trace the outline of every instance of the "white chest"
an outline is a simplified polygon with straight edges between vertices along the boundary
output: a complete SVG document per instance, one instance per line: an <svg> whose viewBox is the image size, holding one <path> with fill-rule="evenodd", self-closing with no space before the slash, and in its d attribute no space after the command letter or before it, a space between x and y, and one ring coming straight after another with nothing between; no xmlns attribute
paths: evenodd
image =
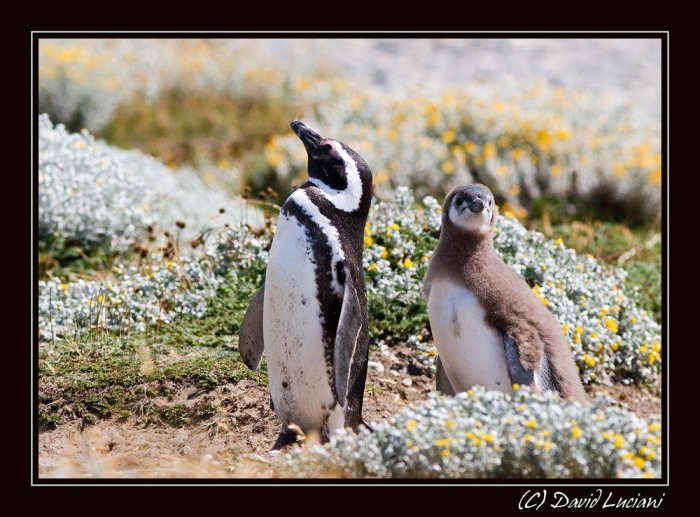
<svg viewBox="0 0 700 517"><path fill-rule="evenodd" d="M306 431L313 429L333 429L343 427L344 423L343 409L336 405L329 380L322 336L321 309L317 298L316 267L312 248L303 228L293 216L280 215L269 257L265 285L263 326L270 390L276 413L285 426L294 423Z"/></svg>
<svg viewBox="0 0 700 517"><path fill-rule="evenodd" d="M463 392L476 385L507 393L513 393L506 362L502 337L500 332L485 321L485 311L474 294L465 288L448 281L439 281L432 285L428 302L429 317L436 347L449 380L456 392Z"/></svg>

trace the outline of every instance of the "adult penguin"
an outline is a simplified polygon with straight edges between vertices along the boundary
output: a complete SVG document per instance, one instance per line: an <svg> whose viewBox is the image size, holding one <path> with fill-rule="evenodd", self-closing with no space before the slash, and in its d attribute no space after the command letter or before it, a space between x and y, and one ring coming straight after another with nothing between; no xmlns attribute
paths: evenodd
<svg viewBox="0 0 700 517"><path fill-rule="evenodd" d="M365 225L372 197L372 174L364 159L356 152L338 140L324 138L303 121L295 120L289 124L307 150L309 179L286 200L280 213L269 255L265 282L250 304L241 326L239 348L245 363L255 370L265 350L272 406L283 427L272 450L277 450L295 441L297 435L289 428L294 424L305 433L317 432L325 442L335 430L346 427L355 429L364 424L361 414L368 359L368 309L362 262Z"/></svg>

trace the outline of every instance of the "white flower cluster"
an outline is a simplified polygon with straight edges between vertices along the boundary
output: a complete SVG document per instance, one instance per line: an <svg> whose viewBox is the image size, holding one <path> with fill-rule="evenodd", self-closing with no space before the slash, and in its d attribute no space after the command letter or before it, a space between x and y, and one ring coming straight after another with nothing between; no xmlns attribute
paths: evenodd
<svg viewBox="0 0 700 517"><path fill-rule="evenodd" d="M155 192L148 188L142 180L129 172L111 152L86 132L69 134L61 124L54 129L47 115L40 115L39 121L39 238L43 240L50 238L75 239L88 248L95 245L101 245L108 249L124 250L131 245L145 227L153 222L150 207L160 200Z"/></svg>
<svg viewBox="0 0 700 517"><path fill-rule="evenodd" d="M143 236L147 226L174 232L177 221L184 221L187 226L179 234L183 242L189 242L205 230L222 225L219 210L224 208L230 221L244 220L260 226L264 218L258 209L249 205L242 206L240 199L233 200L217 189L207 185L190 169L171 170L159 160L136 150L122 150L95 139L89 132L68 133L62 124L53 126L47 114L39 116L39 239L44 240L50 236L64 240L76 240L87 247L98 244L109 250L123 250Z"/></svg>
<svg viewBox="0 0 700 517"><path fill-rule="evenodd" d="M432 91L412 91L389 95L375 90L352 92L337 97L308 121L330 136L342 135L342 140L360 153L372 166L379 193L385 193L401 185L411 186L419 197L429 194L443 195L456 183L485 183L499 197L515 207L544 195L584 202L605 197L607 203L618 203L636 217L651 218L659 211L661 196L661 133L659 124L640 116L631 106L582 92L573 92L549 86L542 82L532 84L511 79L497 82L476 82L457 88ZM306 166L306 155L292 133L271 139L266 149L267 159L283 178L290 180Z"/></svg>
<svg viewBox="0 0 700 517"><path fill-rule="evenodd" d="M206 264L185 256L180 263L167 261L162 265L143 267L117 265L113 271L114 279L109 281L86 281L81 279L76 282L63 283L57 278L39 282L39 334L42 339L50 340L58 335L72 337L92 328L111 329L118 330L126 335L133 331L144 331L149 326L168 323L178 314L190 314L201 317L207 308L207 300L213 296L223 279L211 273ZM158 260L154 252L152 259Z"/></svg>
<svg viewBox="0 0 700 517"><path fill-rule="evenodd" d="M399 414L374 426L373 434L363 429L357 435L348 430L338 431L327 445L296 449L286 456L287 475L297 477L351 476L356 477L410 478L656 478L661 477L661 425L658 415L642 419L632 413L609 406L603 397L588 405L558 399L556 395L545 396L533 395L528 388L520 387L512 396L478 387L449 398L431 393L427 402L404 410Z"/></svg>
<svg viewBox="0 0 700 517"><path fill-rule="evenodd" d="M190 314L200 318L207 309L208 302L231 270L248 268L252 265L263 266L267 260L266 247L269 241L251 236L244 226L226 228L216 233L203 258L197 258L195 254L180 257L180 260L170 260L161 253L152 253L140 266L119 264L113 268L113 279L108 281L80 281L64 284L57 278L39 282L39 334L42 339L49 340L58 335L72 336L93 327L118 330L127 334L133 330L144 331L147 326L170 323L177 314Z"/></svg>

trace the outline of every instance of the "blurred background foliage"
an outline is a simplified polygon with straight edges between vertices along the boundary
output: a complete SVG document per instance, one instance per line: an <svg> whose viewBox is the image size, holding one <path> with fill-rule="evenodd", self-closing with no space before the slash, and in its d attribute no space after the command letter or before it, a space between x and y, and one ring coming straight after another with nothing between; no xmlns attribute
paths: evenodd
<svg viewBox="0 0 700 517"><path fill-rule="evenodd" d="M48 113L53 123L64 123L69 133L85 129L110 144L128 149L137 148L162 160L172 171L188 166L208 185L232 196L269 189L279 193L278 205L306 178L306 156L287 125L294 118L306 119L323 134L344 141L363 155L373 169L376 195L385 199L400 184L414 188L417 200L430 193L440 201L454 184L479 181L493 190L499 204L528 226L579 251L630 270L630 282L643 292L642 305L659 321L661 306L661 131L659 117L645 114L622 98L544 81L492 78L439 88L435 83L401 89L378 88L319 54L279 52L255 39L111 40L50 40L39 42L39 113ZM59 253L84 262L96 252L63 245Z"/></svg>

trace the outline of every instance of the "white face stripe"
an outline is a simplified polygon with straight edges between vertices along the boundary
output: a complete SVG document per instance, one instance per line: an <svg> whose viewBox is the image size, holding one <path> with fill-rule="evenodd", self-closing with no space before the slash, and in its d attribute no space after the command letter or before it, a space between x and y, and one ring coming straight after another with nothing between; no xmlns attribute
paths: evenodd
<svg viewBox="0 0 700 517"><path fill-rule="evenodd" d="M336 293L342 296L344 291L337 279L336 263L345 259L337 229L332 224L330 220L320 212L319 208L314 204L303 189L299 189L293 193L291 197L302 209L321 229L327 237L332 250L332 267L333 287Z"/></svg>
<svg viewBox="0 0 700 517"><path fill-rule="evenodd" d="M338 209L347 212L351 212L355 210L359 207L362 195L362 183L356 163L337 141L328 139L327 141L338 155L344 161L347 175L347 188L343 190L337 190L333 189L317 178L310 178L310 181L319 188L327 199Z"/></svg>
<svg viewBox="0 0 700 517"><path fill-rule="evenodd" d="M481 213L473 213L467 206L461 214L453 202L450 208L449 217L454 224L471 232L480 232L487 231L491 220L491 207L485 207Z"/></svg>

